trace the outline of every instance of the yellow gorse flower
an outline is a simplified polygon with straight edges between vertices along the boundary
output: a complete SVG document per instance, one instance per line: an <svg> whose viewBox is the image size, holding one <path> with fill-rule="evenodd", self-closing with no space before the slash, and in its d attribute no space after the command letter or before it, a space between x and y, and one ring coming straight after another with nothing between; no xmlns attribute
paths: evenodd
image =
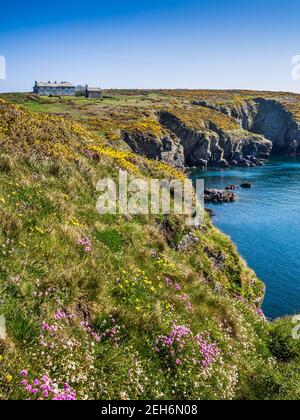
<svg viewBox="0 0 300 420"><path fill-rule="evenodd" d="M38 233L43 234L45 234L45 232L42 228L36 227L35 228L35 229Z"/></svg>

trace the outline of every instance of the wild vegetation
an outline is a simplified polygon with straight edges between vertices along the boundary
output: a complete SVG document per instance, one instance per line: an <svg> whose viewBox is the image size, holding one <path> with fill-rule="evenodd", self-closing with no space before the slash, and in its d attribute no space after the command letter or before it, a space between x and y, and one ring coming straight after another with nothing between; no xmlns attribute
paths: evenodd
<svg viewBox="0 0 300 420"><path fill-rule="evenodd" d="M171 107L169 111L176 115L186 126L198 131L202 131L209 130L212 125L220 129L225 131L238 130L241 128L237 122L233 118L226 115L221 114L220 112L205 108L200 106L185 105L180 107Z"/></svg>
<svg viewBox="0 0 300 420"><path fill-rule="evenodd" d="M180 216L145 216L99 215L96 210L96 182L103 177L117 178L120 167L147 179L152 176L184 179L184 174L162 163L148 160L130 152L120 136L122 129L150 131L155 134L164 129L157 122L156 113L163 106L177 106L182 95L182 106L191 99L185 92L119 92L111 91L106 94L103 102L78 98L38 98L31 95L7 95L0 102L0 314L6 318L7 337L0 342L0 399L44 400L113 399L299 399L300 379L300 342L291 338L293 325L290 319L268 322L259 308L265 287L240 257L230 240L215 228L208 217L200 228L192 230L200 241L187 251L179 252L176 246L191 229ZM217 113L204 110L202 118L215 120Z"/></svg>

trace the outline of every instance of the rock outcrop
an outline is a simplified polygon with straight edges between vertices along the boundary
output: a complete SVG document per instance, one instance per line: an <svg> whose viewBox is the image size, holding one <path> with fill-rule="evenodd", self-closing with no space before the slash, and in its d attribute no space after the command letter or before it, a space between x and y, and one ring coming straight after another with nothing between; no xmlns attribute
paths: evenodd
<svg viewBox="0 0 300 420"><path fill-rule="evenodd" d="M199 243L199 239L195 234L191 233L190 233L186 235L182 239L177 246L177 250L181 252L189 250L191 247L198 243Z"/></svg>
<svg viewBox="0 0 300 420"><path fill-rule="evenodd" d="M184 151L185 166L190 167L204 167L216 165L226 167L233 165L248 167L261 165L265 159L268 159L272 149L272 144L262 136L250 133L243 130L224 131L212 125L206 131L197 131L187 126L178 118L170 112L164 111L160 113L160 123L172 132L179 138Z"/></svg>
<svg viewBox="0 0 300 420"><path fill-rule="evenodd" d="M211 219L215 216L215 214L213 210L208 208L205 208L205 211Z"/></svg>
<svg viewBox="0 0 300 420"><path fill-rule="evenodd" d="M175 135L165 136L159 138L152 136L148 135L144 135L138 132L123 132L123 137L125 141L129 146L134 153L145 156L150 159L157 160L161 161L170 165L176 168L185 169L185 164L184 150L179 140Z"/></svg>
<svg viewBox="0 0 300 420"><path fill-rule="evenodd" d="M257 99L256 102L258 105L258 111L255 116L251 128L250 126L251 131L258 133L262 133L265 137L271 140L273 144L273 153L281 155L296 155L300 154L300 124L295 120L293 115L281 104L274 100Z"/></svg>
<svg viewBox="0 0 300 420"><path fill-rule="evenodd" d="M244 189L251 189L252 188L252 184L247 182L240 185L240 187Z"/></svg>
<svg viewBox="0 0 300 420"><path fill-rule="evenodd" d="M239 104L221 105L204 101L194 101L193 104L201 106L221 112L226 115L233 117L241 126L245 130L262 135L273 143L273 154L282 155L300 155L300 123L296 120L294 116L283 103L274 99L257 98L250 100L246 100Z"/></svg>
<svg viewBox="0 0 300 420"><path fill-rule="evenodd" d="M236 201L237 197L237 195L233 192L220 190L212 189L206 189L204 193L204 200L205 202L218 203L228 203Z"/></svg>
<svg viewBox="0 0 300 420"><path fill-rule="evenodd" d="M239 188L235 185L230 185L226 187L225 186L225 190L230 191L234 191L238 189Z"/></svg>
<svg viewBox="0 0 300 420"><path fill-rule="evenodd" d="M246 101L241 105L228 107L211 104L207 102L196 102L200 106L209 108L234 118L240 125L236 124L236 128L222 128L208 119L201 127L186 123L175 111L160 111L157 117L162 128L162 136L157 136L139 131L122 131L123 138L132 151L149 158L167 163L176 168L190 168L195 167L204 169L210 166L220 166L225 168L230 166L253 167L262 165L270 156L273 146L277 152L287 148L292 154L297 150L298 138L297 124L289 122L289 114L280 108L274 110L274 104L270 107L270 103L260 102ZM276 114L284 112L284 117L278 118L278 122L272 125L272 119L276 119ZM287 143L287 127L289 127L289 139ZM262 134L266 134L272 141L265 138ZM267 108L272 110L266 111Z"/></svg>

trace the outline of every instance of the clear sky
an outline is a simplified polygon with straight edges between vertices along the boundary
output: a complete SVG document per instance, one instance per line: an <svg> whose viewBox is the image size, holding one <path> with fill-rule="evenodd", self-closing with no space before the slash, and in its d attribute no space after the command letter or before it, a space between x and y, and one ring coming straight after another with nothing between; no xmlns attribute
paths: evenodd
<svg viewBox="0 0 300 420"><path fill-rule="evenodd" d="M7 79L0 81L0 91L30 91L35 80L67 81L101 86L106 88L239 88L296 91L300 93L300 80L294 80L291 75L293 56L300 55L300 32L299 27L300 5L299 0L148 0L113 0L57 1L45 2L29 0L25 2L17 0L1 3L0 54L5 57L7 65Z"/></svg>

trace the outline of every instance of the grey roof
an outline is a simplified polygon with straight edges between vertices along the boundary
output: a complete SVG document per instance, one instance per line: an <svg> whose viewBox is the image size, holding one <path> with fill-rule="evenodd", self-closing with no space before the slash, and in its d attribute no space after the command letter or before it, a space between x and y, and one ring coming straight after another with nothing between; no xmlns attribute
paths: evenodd
<svg viewBox="0 0 300 420"><path fill-rule="evenodd" d="M102 91L102 89L98 87L87 87L88 92L97 92L101 93Z"/></svg>
<svg viewBox="0 0 300 420"><path fill-rule="evenodd" d="M36 86L38 87L49 88L74 88L76 87L72 84L67 82L56 83L48 82L44 82L40 81L42 82L36 82Z"/></svg>

